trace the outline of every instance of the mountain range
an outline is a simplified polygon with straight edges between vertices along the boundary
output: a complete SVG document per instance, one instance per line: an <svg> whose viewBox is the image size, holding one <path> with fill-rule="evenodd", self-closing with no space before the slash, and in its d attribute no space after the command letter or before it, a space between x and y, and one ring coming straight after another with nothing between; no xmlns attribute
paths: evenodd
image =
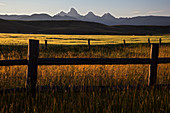
<svg viewBox="0 0 170 113"><path fill-rule="evenodd" d="M106 13L102 16L98 16L96 15L92 12L88 12L88 14L83 16L84 15L80 15L74 8L70 8L72 9L67 13L62 11L59 13L53 16L51 16L47 14L41 14L23 15L0 15L0 19L9 20L13 20L30 21L53 21L70 20L83 21L94 22L101 23L107 25L142 25L154 25L165 26L170 25L170 17L166 16L141 16L129 18L116 18L109 13Z"/></svg>

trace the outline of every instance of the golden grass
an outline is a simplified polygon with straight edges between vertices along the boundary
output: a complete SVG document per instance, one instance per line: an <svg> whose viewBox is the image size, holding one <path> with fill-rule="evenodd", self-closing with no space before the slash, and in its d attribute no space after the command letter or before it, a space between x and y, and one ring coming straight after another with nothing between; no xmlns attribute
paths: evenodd
<svg viewBox="0 0 170 113"><path fill-rule="evenodd" d="M124 85L130 85L147 84L147 78L149 74L149 65L86 65L70 66L68 65L64 66L39 66L38 71L38 85L62 85L73 86L77 85L77 86L81 85L86 86L90 85L95 86L101 86ZM150 47L144 46L139 46L125 47L127 48L113 46L106 48L108 46L94 46L91 51L86 51L86 46L57 46L58 47L52 46L46 50L42 45L40 48L40 58L149 58L150 54ZM15 87L24 87L26 78L26 74L27 66L1 66L0 69L1 80L0 89ZM9 59L25 59L28 53L21 50L26 50L27 52L27 47L19 47L15 49L15 47L10 47L12 48L9 53L6 51L2 51L0 59L2 60ZM158 67L158 77L157 84L169 84L170 78L170 64L159 64ZM170 45L162 45L159 50L159 57L170 57ZM73 47L69 52L69 48Z"/></svg>
<svg viewBox="0 0 170 113"><path fill-rule="evenodd" d="M28 40L31 39L40 40L40 44L44 44L44 40L48 40L48 44L66 45L86 45L87 43L87 39L91 39L91 44L94 45L114 44L119 44L123 43L123 40L126 40L126 43L147 43L149 37L151 39L151 43L157 43L159 42L159 38L162 38L162 43L170 43L170 36L135 36L117 35L52 35L34 34L16 34L4 33L0 33L0 45L26 45L28 44Z"/></svg>
<svg viewBox="0 0 170 113"><path fill-rule="evenodd" d="M72 112L102 112L106 113L117 112L136 112L140 113L159 112L168 112L170 107L169 106L169 88L151 89L147 89L133 90L125 90L121 91L117 90L96 91L88 92L80 92L78 93L73 91L53 92L37 93L36 98L29 100L26 93L4 94L0 96L0 110L2 113L7 112L51 112L55 113ZM38 85L54 85L69 86L69 87L82 85L83 86L101 86L124 85L147 85L147 78L149 74L149 65L76 65L78 66L70 65L65 66L61 65L59 66L38 66ZM92 46L92 50L89 52L87 46L78 46L74 45L70 46L62 45L49 45L47 50L44 45L40 45L40 58L149 58L150 54L150 47L147 46L147 44L135 44L133 45L129 45L125 48L121 47L121 45L108 45ZM26 80L26 74L27 66L0 66L0 89L14 88L19 87L24 87ZM25 59L27 56L27 46L22 43L18 45L8 45L11 43L7 43L7 45L0 45L0 60L11 59ZM159 64L158 67L158 73L157 84L170 84L170 64ZM159 57L170 57L170 44L165 44L160 47ZM26 40L30 39L27 36Z"/></svg>

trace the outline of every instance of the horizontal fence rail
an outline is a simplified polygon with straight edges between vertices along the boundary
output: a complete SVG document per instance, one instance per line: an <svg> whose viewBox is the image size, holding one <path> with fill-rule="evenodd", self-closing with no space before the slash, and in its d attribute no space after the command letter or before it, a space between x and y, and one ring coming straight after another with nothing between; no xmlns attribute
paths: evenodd
<svg viewBox="0 0 170 113"><path fill-rule="evenodd" d="M150 64L150 59L134 58L62 58L46 59L42 59L44 58L38 60L40 66L41 65L106 65L121 64Z"/></svg>
<svg viewBox="0 0 170 113"><path fill-rule="evenodd" d="M24 60L0 60L0 66L8 66L21 65L28 65L28 60L26 59Z"/></svg>
<svg viewBox="0 0 170 113"><path fill-rule="evenodd" d="M166 63L170 63L170 58L158 58L158 59L157 63L160 64L164 63L165 64Z"/></svg>
<svg viewBox="0 0 170 113"><path fill-rule="evenodd" d="M39 41L37 40L29 40L28 51L28 57L27 59L19 60L0 60L0 66L7 66L22 65L26 65L28 66L27 73L26 91L34 97L35 97L36 90L37 84L37 75L38 65L115 65L120 64L124 65L131 64L149 64L149 69L148 86L153 86L156 84L157 76L157 65L159 64L163 64L170 63L170 58L158 58L159 50L159 44L152 44L151 49L150 58L38 58L39 54ZM90 44L90 39L89 42ZM89 48L90 50L90 45Z"/></svg>
<svg viewBox="0 0 170 113"><path fill-rule="evenodd" d="M151 59L149 58L39 58L38 61L38 65L111 65L120 64L124 65L129 64L149 64L151 63ZM22 65L26 65L28 64L28 60L26 59L24 60L0 60L0 66L5 66ZM157 64L163 64L170 63L170 58L159 58L157 62Z"/></svg>

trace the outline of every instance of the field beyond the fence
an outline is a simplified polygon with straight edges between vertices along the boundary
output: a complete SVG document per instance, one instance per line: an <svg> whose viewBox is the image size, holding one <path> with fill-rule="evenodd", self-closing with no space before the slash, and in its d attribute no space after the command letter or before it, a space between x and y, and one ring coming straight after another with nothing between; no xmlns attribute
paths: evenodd
<svg viewBox="0 0 170 113"><path fill-rule="evenodd" d="M151 112L168 112L170 108L169 103L169 89L165 87L161 89L153 89L127 90L116 90L112 91L108 89L107 91L79 92L79 93L72 91L38 93L32 103L34 103L32 106L34 112L104 112L138 112L142 113ZM150 58L150 47L146 44L135 44L127 45L125 49L122 44L110 45L96 45L92 42L91 50L89 52L87 44L87 40L83 40L83 45L78 42L68 45L63 45L60 43L53 41L49 41L47 49L44 44L44 39L55 40L51 37L66 38L72 38L75 36L63 35L49 35L45 35L45 37L37 35L30 35L28 38L27 35L17 36L20 34L0 34L0 40L2 40L0 43L0 60L5 60L26 59L27 57L28 48L27 47L28 39L40 39L40 49L39 58ZM76 86L102 86L125 85L135 85L133 86L142 85L146 85L148 76L149 65L140 65L72 65L48 66L38 66L38 85L45 85L52 86L54 85L71 87ZM20 87L25 87L26 75L27 66L0 66L0 89L4 89ZM0 96L0 112L30 112L30 100L25 99L26 93L22 92L24 93L4 94ZM157 84L170 84L170 64L159 64L158 69ZM170 57L170 44L163 44L159 47L159 57ZM147 39L150 38L153 44L152 40L158 43L159 38L162 38L162 43L164 43L163 40L167 43L170 43L170 36L169 38L158 36L153 36L153 38L148 36L136 36L146 41L147 44ZM90 36L98 40L105 37L100 36L97 38L97 36ZM116 41L122 43L122 41L126 36L121 36L124 37ZM83 35L76 39L79 41L83 37L87 37ZM135 36L127 36L128 39L137 37ZM9 40L3 42L4 37L5 37ZM109 40L106 37L105 41L106 42ZM20 40L22 36L24 41ZM81 44L79 45L73 45L75 44ZM89 36L87 39L91 38ZM64 41L69 41L65 39ZM112 36L105 36L110 37Z"/></svg>
<svg viewBox="0 0 170 113"><path fill-rule="evenodd" d="M170 36L166 35L167 36L137 36L119 35L53 35L35 34L18 34L4 33L0 33L0 45L28 45L28 40L30 39L39 40L40 42L40 44L44 44L44 40L48 40L48 44L61 45L87 45L87 40L90 39L91 41L91 45L98 45L115 44L122 44L124 39L125 41L126 39L126 43L148 43L148 38L150 38L151 43L159 43L159 39L161 38L162 39L162 43L170 43Z"/></svg>

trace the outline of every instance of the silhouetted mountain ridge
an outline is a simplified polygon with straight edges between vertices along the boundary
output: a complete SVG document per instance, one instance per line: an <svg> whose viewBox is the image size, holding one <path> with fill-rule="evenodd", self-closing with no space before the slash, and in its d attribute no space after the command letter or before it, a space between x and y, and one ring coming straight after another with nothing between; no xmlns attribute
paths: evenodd
<svg viewBox="0 0 170 113"><path fill-rule="evenodd" d="M159 25L163 26L170 25L170 17L162 16L140 16L129 18L116 18L109 13L105 13L104 15L100 16L95 15L92 11L89 12L85 15L84 16L79 14L77 10L73 8L72 7L68 13L67 13L63 11L53 16L51 16L47 14L41 14L23 15L0 15L1 20L2 19L9 20L19 20L28 21L32 21L53 20L72 20L85 21L101 23L107 25Z"/></svg>

